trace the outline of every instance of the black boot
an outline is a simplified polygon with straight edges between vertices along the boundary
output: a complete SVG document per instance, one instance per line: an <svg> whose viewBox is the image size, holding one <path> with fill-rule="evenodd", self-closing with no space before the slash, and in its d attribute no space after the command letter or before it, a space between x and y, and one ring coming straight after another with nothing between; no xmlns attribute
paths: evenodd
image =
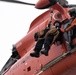
<svg viewBox="0 0 76 75"><path fill-rule="evenodd" d="M29 54L31 55L29 56L34 57L39 57L39 52L34 52Z"/></svg>
<svg viewBox="0 0 76 75"><path fill-rule="evenodd" d="M40 52L46 56L48 56L48 51L50 50L44 50Z"/></svg>

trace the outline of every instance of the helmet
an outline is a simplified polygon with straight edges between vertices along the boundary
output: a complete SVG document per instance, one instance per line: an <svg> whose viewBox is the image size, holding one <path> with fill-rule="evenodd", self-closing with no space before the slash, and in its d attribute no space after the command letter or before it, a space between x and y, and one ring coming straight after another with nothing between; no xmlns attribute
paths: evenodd
<svg viewBox="0 0 76 75"><path fill-rule="evenodd" d="M54 25L54 27L57 22L61 27L61 22L58 20L56 20L53 25Z"/></svg>
<svg viewBox="0 0 76 75"><path fill-rule="evenodd" d="M61 27L61 22L57 20L54 22L54 26L58 29L62 28Z"/></svg>
<svg viewBox="0 0 76 75"><path fill-rule="evenodd" d="M74 16L76 17L76 8L74 7L69 10L69 14L71 17Z"/></svg>

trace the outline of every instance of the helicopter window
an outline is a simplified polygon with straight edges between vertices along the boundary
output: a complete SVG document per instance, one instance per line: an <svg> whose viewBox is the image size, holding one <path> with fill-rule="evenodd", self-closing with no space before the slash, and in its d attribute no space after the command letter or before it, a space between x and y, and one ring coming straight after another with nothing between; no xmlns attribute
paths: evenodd
<svg viewBox="0 0 76 75"><path fill-rule="evenodd" d="M27 71L30 71L31 69L30 65L27 69Z"/></svg>

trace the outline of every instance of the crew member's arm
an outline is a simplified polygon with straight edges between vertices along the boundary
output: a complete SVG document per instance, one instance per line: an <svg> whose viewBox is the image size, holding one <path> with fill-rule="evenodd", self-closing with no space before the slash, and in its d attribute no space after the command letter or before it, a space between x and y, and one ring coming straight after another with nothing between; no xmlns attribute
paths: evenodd
<svg viewBox="0 0 76 75"><path fill-rule="evenodd" d="M43 38L40 38L41 35L43 35L43 30L41 31L37 32L34 34L34 38L36 42L37 41Z"/></svg>
<svg viewBox="0 0 76 75"><path fill-rule="evenodd" d="M40 38L40 35L41 37L44 33L44 30L41 31L37 34L39 35L38 40L40 40L44 39L44 37Z"/></svg>

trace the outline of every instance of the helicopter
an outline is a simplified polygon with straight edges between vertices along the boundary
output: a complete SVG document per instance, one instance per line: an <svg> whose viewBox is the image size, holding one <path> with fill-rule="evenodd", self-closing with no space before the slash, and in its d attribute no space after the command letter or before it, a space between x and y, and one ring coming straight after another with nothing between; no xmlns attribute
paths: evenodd
<svg viewBox="0 0 76 75"><path fill-rule="evenodd" d="M50 19L50 10L48 10L39 16L34 20L33 21L30 26L29 30L26 36L14 45L13 46L12 50L12 54L11 56L2 69L0 74L3 75L75 75L76 73L76 51L75 53L76 48L72 49L69 54L68 50L67 45L64 40L63 44L58 46L56 44L52 46L50 51L49 52L49 56L46 56L42 55L38 58L34 58L30 57L30 53L32 52L35 45L35 42L33 37L35 32L41 30L45 28L45 27L48 23ZM14 0L13 2L12 0L10 1L8 0L8 2L11 2L24 4L35 5L35 8L40 9L44 9L49 7L53 8L53 22L56 19L60 19L61 21L64 19L69 18L70 18L70 16L65 14L68 12L69 8L74 7L76 6L74 5L68 5L68 2L64 0L64 2L63 4L63 0L62 1L60 0L55 0L55 2L52 2L52 0L40 0L36 3L38 4L32 4L20 2ZM62 17L58 17L62 14L63 18L62 20ZM29 42L30 40L30 44ZM64 53L65 51L65 55Z"/></svg>

